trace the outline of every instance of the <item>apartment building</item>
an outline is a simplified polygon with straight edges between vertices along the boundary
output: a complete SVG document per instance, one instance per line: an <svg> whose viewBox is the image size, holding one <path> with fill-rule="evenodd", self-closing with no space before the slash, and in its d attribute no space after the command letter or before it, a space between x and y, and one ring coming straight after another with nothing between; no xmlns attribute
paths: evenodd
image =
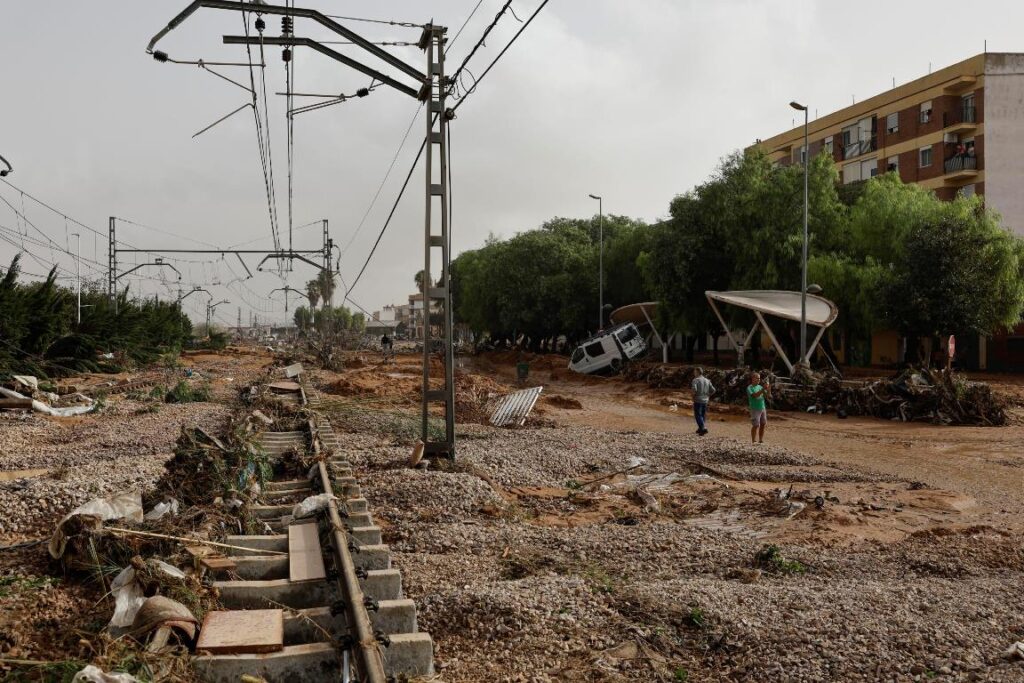
<svg viewBox="0 0 1024 683"><path fill-rule="evenodd" d="M813 156L825 150L837 162L843 183L851 183L889 172L898 173L905 183L914 183L933 191L941 199L949 200L959 195L983 195L987 205L1000 213L1007 228L1024 237L1024 53L983 53L809 122L808 150L804 149L803 125L756 143L778 164L800 163L808 151ZM1024 369L1024 324L1004 335L980 340L972 353L975 366ZM872 361L881 365L897 361L900 340L891 333L873 342Z"/></svg>
<svg viewBox="0 0 1024 683"><path fill-rule="evenodd" d="M941 199L951 199L959 193L985 195L986 203L1000 212L1007 226L1024 236L1024 193L1018 191L1024 181L1024 53L983 53L809 122L809 149L811 156L827 150L840 168L842 183L867 179L884 172L897 172L905 183L915 183L934 191ZM783 164L799 163L803 157L803 125L757 143L776 161Z"/></svg>

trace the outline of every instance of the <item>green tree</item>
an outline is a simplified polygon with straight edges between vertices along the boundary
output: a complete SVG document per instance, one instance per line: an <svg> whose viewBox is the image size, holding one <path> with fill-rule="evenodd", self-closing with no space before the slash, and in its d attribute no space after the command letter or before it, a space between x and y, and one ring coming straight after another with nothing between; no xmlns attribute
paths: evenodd
<svg viewBox="0 0 1024 683"><path fill-rule="evenodd" d="M317 279L312 279L306 283L306 292L312 309L316 309L317 305L321 298L321 282Z"/></svg>
<svg viewBox="0 0 1024 683"><path fill-rule="evenodd" d="M911 338L955 334L990 335L998 329L1019 323L1024 306L1024 242L1001 226L996 215L985 209L979 198L959 198L938 207L938 220L916 223L908 229L889 276L880 287L882 316L896 329Z"/></svg>
<svg viewBox="0 0 1024 683"><path fill-rule="evenodd" d="M294 310L293 318L296 326L300 331L305 332L309 330L313 323L313 315L308 307L304 306L300 306Z"/></svg>

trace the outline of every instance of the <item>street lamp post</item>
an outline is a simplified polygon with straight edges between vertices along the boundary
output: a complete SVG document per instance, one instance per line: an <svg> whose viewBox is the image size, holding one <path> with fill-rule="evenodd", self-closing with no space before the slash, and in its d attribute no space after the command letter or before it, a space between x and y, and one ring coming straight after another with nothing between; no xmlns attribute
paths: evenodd
<svg viewBox="0 0 1024 683"><path fill-rule="evenodd" d="M76 260L76 281L77 303L77 324L81 326L81 274L80 265L81 261L80 250L80 233L72 233L72 235L76 237L77 253Z"/></svg>
<svg viewBox="0 0 1024 683"><path fill-rule="evenodd" d="M804 179L803 237L802 258L801 303L800 342L800 364L805 366L809 364L807 357L807 316L806 312L808 255L808 186L809 164L808 129L808 106L793 101L789 104L793 109L804 112L805 117L803 155Z"/></svg>
<svg viewBox="0 0 1024 683"><path fill-rule="evenodd" d="M589 198L599 201L599 321L598 330L603 329L604 310L603 295L603 202L602 197L593 194L589 194Z"/></svg>

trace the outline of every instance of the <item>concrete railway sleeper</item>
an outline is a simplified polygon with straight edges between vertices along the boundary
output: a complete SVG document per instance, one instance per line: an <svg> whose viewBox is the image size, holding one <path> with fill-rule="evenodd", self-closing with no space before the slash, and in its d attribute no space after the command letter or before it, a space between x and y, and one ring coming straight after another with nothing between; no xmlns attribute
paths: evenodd
<svg viewBox="0 0 1024 683"><path fill-rule="evenodd" d="M222 604L235 619L259 619L260 610L283 609L282 646L271 652L199 653L192 662L203 681L234 682L247 673L273 683L277 681L347 680L379 683L400 678L433 675L433 644L429 634L417 631L415 602L403 597L401 573L391 567L390 556L346 458L330 454L339 442L328 421L318 416L306 422L305 430L263 433L260 440L266 452L276 458L296 448L316 457L317 463L310 479L284 479L268 482L262 495L264 504L249 508L273 534L229 536L231 568L230 579L221 572L213 573ZM291 516L295 503L318 493L332 494L330 501L315 517L297 520ZM317 405L318 399L307 400L307 388L301 376L302 387L295 396L277 395L285 404Z"/></svg>

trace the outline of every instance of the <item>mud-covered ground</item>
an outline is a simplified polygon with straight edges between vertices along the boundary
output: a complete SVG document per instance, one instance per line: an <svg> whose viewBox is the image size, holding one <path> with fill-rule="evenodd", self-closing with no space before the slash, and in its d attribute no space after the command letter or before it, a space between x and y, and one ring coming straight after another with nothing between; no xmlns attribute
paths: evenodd
<svg viewBox="0 0 1024 683"><path fill-rule="evenodd" d="M526 428L505 431L478 424L461 425L457 459L419 471L406 467L414 428L392 437L417 398L396 390L393 381L416 372L417 357L402 357L387 367L366 356L351 373L321 377L337 413L333 424L350 429L351 458L365 468L359 477L410 596L418 601L420 626L434 637L441 681L653 680L678 681L1024 681L1024 664L1002 657L1009 645L1024 638L1024 558L1020 533L1024 431L1018 426L984 429L912 425L799 414L773 415L766 445L750 445L748 426L735 411L716 411L711 436L694 436L688 399L613 380L575 379L553 361L532 363L530 384L544 384L546 398ZM462 381L498 393L512 389L512 368L506 359L464 359L461 370L481 379Z"/></svg>

